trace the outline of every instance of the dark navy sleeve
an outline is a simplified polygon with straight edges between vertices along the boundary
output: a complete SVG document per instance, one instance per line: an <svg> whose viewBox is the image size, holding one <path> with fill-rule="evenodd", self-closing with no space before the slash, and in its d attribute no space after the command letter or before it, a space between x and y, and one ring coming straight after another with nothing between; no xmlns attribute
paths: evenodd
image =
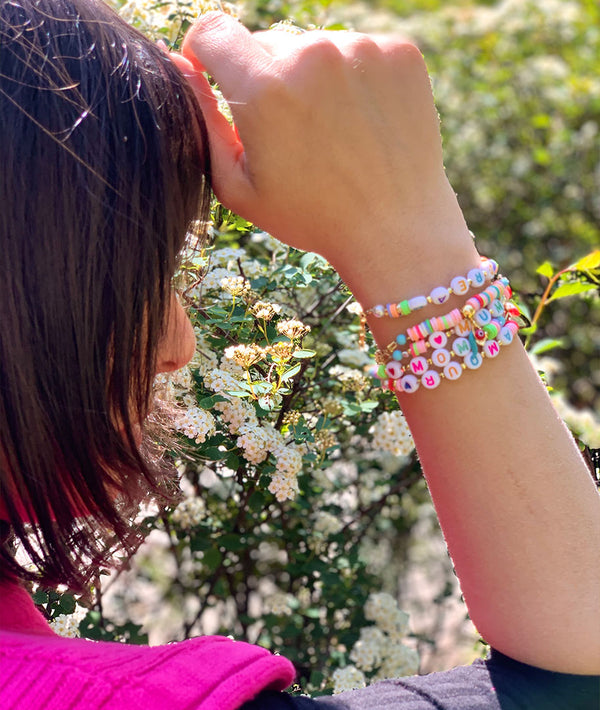
<svg viewBox="0 0 600 710"><path fill-rule="evenodd" d="M600 710L600 676L583 676L550 672L518 662L494 650L488 659L475 661L472 665L422 676L382 681L362 689L314 699L272 692L262 693L252 701L245 704L241 710Z"/></svg>

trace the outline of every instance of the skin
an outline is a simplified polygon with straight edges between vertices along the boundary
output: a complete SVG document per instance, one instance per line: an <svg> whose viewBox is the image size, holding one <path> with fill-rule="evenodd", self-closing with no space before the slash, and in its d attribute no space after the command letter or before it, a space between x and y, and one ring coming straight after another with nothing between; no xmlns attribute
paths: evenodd
<svg viewBox="0 0 600 710"><path fill-rule="evenodd" d="M226 205L292 246L321 253L334 265L364 307L423 293L478 265L478 255L443 167L439 123L423 58L414 45L398 39L371 37L353 33L311 32L297 36L281 32L251 34L229 16L211 12L199 20L186 37L182 58L175 58L193 86L207 118L216 195ZM600 504L593 482L567 429L563 426L520 344L515 342L483 367L437 389L398 397L408 420L472 620L488 643L515 659L550 670L579 674L600 673L600 559L596 552L600 538ZM235 129L223 118L205 77L205 70L214 77L231 107ZM401 329L393 320L381 319L369 323L380 346L388 344ZM402 330L436 311L403 320Z"/></svg>

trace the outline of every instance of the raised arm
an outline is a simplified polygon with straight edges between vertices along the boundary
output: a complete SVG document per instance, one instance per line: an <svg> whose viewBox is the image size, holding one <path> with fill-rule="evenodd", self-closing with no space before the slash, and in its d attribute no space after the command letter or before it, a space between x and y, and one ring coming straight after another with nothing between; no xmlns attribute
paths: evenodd
<svg viewBox="0 0 600 710"><path fill-rule="evenodd" d="M425 66L419 51L409 43L348 33L309 32L298 37L275 31L252 35L227 15L209 14L188 34L183 51L197 71L187 67L209 124L216 193L225 204L283 240L304 249L320 252L335 266L364 308L423 294L480 264L478 255L453 192L444 173L438 123ZM589 473L518 341L482 366L436 388L398 396L407 417L473 622L491 645L515 659L551 670L583 674L600 672L600 503ZM435 313L432 307L402 321L372 318L370 324L379 345L385 346L402 330ZM210 88L198 70L206 70L216 79L231 107L237 132L219 114ZM448 302L448 310L462 301Z"/></svg>

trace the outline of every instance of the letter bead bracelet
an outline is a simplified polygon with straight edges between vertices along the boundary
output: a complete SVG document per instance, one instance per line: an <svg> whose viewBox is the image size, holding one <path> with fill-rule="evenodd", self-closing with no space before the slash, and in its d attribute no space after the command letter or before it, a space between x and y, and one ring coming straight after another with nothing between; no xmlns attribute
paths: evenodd
<svg viewBox="0 0 600 710"><path fill-rule="evenodd" d="M448 301L451 295L465 296L472 286L477 288L492 280L498 273L498 264L493 260L482 256L481 266L470 270L466 276L459 275L453 278L448 287L440 286L434 287L427 296L422 295L396 302L392 302L385 305L377 305L366 310L364 314L371 314L375 317L380 318L384 317L399 318L410 314L425 307L430 304L441 305Z"/></svg>
<svg viewBox="0 0 600 710"><path fill-rule="evenodd" d="M452 283L456 285L456 279L462 278L467 285L461 293L465 295L471 285L482 285L494 279L484 290L466 300L462 307L456 308L442 316L429 318L399 334L391 344L376 353L376 364L370 368L370 375L381 381L382 387L396 392L413 393L421 387L425 389L436 389L443 379L457 380L466 369L475 370L481 366L485 358L495 358L503 346L509 345L517 334L520 326L516 319L520 314L519 310L510 300L512 293L508 279L502 276L495 278L498 273L498 263L488 259L482 259L482 269L472 271L465 277L456 277ZM409 314L397 304L388 304L379 316L371 309L376 318L388 315L393 318ZM430 297L418 297L428 303L442 303L449 298L436 288L431 291ZM444 292L461 295L460 289L456 290L452 285ZM419 301L415 310L422 307Z"/></svg>

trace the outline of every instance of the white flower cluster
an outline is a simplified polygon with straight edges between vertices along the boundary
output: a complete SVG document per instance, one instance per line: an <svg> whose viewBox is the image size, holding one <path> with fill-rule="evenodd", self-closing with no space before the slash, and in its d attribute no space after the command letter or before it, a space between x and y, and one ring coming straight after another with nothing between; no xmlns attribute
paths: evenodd
<svg viewBox="0 0 600 710"><path fill-rule="evenodd" d="M209 437L215 434L216 430L216 423L214 418L210 412L195 406L190 406L186 409L181 411L177 416L175 422L175 427L189 438L194 440L197 443L202 443Z"/></svg>
<svg viewBox="0 0 600 710"><path fill-rule="evenodd" d="M277 616L287 616L291 615L292 611L290 604L292 599L291 595L285 593L280 591L279 590L266 599L266 606L269 612Z"/></svg>
<svg viewBox="0 0 600 710"><path fill-rule="evenodd" d="M376 625L361 629L359 639L354 645L350 653L350 658L359 672L374 673L373 680L400 677L417 673L419 661L418 653L413 649L405 645L402 641L408 629L408 615L399 609L396 602L389 594L383 593L370 594L365 607L365 617Z"/></svg>
<svg viewBox="0 0 600 710"><path fill-rule="evenodd" d="M214 408L222 414L222 418L228 425L230 433L237 435L236 444L242 451L244 458L254 465L264 462L270 453L276 459L276 468L268 489L281 502L294 498L298 491L297 475L302 470L302 450L293 443L286 443L282 434L270 425L259 422L254 409L250 403L227 394L231 390L240 389L240 380L222 367L204 375L204 386L227 398L227 402L217 402Z"/></svg>
<svg viewBox="0 0 600 710"><path fill-rule="evenodd" d="M333 689L334 694L365 687L366 685L366 680L365 675L354 666L350 665L343 668L336 669L332 675Z"/></svg>
<svg viewBox="0 0 600 710"><path fill-rule="evenodd" d="M375 623L377 627L388 634L395 639L400 639L405 635L408 629L408 614L399 609L396 601L390 594L383 593L374 593L370 595L364 609L366 619Z"/></svg>
<svg viewBox="0 0 600 710"><path fill-rule="evenodd" d="M183 530L189 530L202 521L206 516L206 505L202 499L194 496L181 501L173 511L171 517L172 521Z"/></svg>
<svg viewBox="0 0 600 710"><path fill-rule="evenodd" d="M326 511L317 511L313 519L313 530L325 536L335 535L342 529L343 523L340 518Z"/></svg>
<svg viewBox="0 0 600 710"><path fill-rule="evenodd" d="M374 449L378 449L392 454L396 456L408 456L414 449L414 442L408 425L401 411L396 410L389 412L384 412L378 417L377 421L372 429L372 445Z"/></svg>
<svg viewBox="0 0 600 710"><path fill-rule="evenodd" d="M79 628L80 616L76 614L64 614L58 616L48 623L53 631L60 636L68 638L75 638L80 636Z"/></svg>

